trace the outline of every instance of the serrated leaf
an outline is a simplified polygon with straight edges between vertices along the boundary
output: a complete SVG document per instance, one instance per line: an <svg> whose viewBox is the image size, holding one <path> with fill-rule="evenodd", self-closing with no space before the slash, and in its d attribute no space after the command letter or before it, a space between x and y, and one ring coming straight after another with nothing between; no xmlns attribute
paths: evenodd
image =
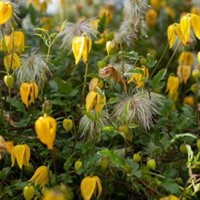
<svg viewBox="0 0 200 200"><path fill-rule="evenodd" d="M156 74L152 80L152 82L151 83L154 89L158 89L161 88L161 82L164 78L166 74L167 70L165 67L164 69L162 69Z"/></svg>
<svg viewBox="0 0 200 200"><path fill-rule="evenodd" d="M162 186L168 193L173 194L179 194L180 193L180 189L179 185L174 181L176 180L171 179L167 179L163 181L161 185L162 185Z"/></svg>
<svg viewBox="0 0 200 200"><path fill-rule="evenodd" d="M129 52L121 51L120 50L119 55L123 55L124 57L129 59L132 60L139 60L140 58L137 52L133 51Z"/></svg>
<svg viewBox="0 0 200 200"><path fill-rule="evenodd" d="M151 68L155 66L157 62L157 60L155 60L153 56L150 54L148 54L147 57L147 64L146 64L148 68Z"/></svg>

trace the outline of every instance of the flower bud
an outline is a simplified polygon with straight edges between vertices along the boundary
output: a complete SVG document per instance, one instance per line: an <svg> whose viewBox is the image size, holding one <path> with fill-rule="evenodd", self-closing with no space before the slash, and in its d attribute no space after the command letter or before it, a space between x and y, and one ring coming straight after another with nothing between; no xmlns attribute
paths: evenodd
<svg viewBox="0 0 200 200"><path fill-rule="evenodd" d="M196 69L192 71L192 76L196 79L198 79L200 76L200 70L198 69Z"/></svg>
<svg viewBox="0 0 200 200"><path fill-rule="evenodd" d="M108 55L113 54L119 51L119 43L118 43L115 41L108 41L106 44L106 50L108 54Z"/></svg>
<svg viewBox="0 0 200 200"><path fill-rule="evenodd" d="M82 166L82 161L79 160L78 159L75 163L74 167L77 172Z"/></svg>
<svg viewBox="0 0 200 200"><path fill-rule="evenodd" d="M65 118L63 121L63 126L66 131L67 132L68 132L72 129L73 125L73 121L69 118Z"/></svg>
<svg viewBox="0 0 200 200"><path fill-rule="evenodd" d="M30 186L25 186L23 190L23 193L25 200L30 200L34 197L34 193L35 189L33 186L29 185Z"/></svg>
<svg viewBox="0 0 200 200"><path fill-rule="evenodd" d="M137 154L136 152L133 156L133 160L136 162L140 162L141 160L141 153L139 151Z"/></svg>
<svg viewBox="0 0 200 200"><path fill-rule="evenodd" d="M155 170L156 166L156 161L153 159L148 159L147 163L147 167L150 169Z"/></svg>
<svg viewBox="0 0 200 200"><path fill-rule="evenodd" d="M11 75L5 75L4 77L4 81L6 85L9 89L11 89L14 83L14 77Z"/></svg>
<svg viewBox="0 0 200 200"><path fill-rule="evenodd" d="M52 105L50 101L49 100L45 100L45 101L42 106L42 110L44 114L45 113L48 115L51 113Z"/></svg>
<svg viewBox="0 0 200 200"><path fill-rule="evenodd" d="M198 90L198 85L196 84L192 84L191 88L190 88L193 93L196 93Z"/></svg>

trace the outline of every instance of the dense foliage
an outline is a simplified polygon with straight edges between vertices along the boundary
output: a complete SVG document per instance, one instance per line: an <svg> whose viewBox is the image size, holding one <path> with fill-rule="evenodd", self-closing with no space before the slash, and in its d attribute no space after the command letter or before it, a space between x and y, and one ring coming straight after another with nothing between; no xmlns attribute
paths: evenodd
<svg viewBox="0 0 200 200"><path fill-rule="evenodd" d="M199 116L200 110L199 100L200 92L200 51L199 47L200 31L200 2L193 0L126 0L100 1L84 0L80 1L66 0L28 0L24 1L10 0L0 0L0 78L0 199L26 199L61 200L82 199L86 200L95 199L133 199L137 200L144 199L156 200L199 199L200 183L200 120Z"/></svg>

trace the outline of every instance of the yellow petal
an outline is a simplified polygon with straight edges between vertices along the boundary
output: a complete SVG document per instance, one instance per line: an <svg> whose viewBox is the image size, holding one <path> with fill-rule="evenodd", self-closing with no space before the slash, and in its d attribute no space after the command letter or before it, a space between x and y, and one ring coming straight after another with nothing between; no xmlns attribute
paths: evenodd
<svg viewBox="0 0 200 200"><path fill-rule="evenodd" d="M20 93L22 101L26 106L27 108L29 105L29 100L30 88L30 84L26 83L22 83L20 87Z"/></svg>
<svg viewBox="0 0 200 200"><path fill-rule="evenodd" d="M90 177L86 177L82 180L80 188L81 189L81 193L84 200L90 200L92 196L94 193L96 186L96 178Z"/></svg>
<svg viewBox="0 0 200 200"><path fill-rule="evenodd" d="M102 186L100 178L98 176L94 176L95 180L96 179L98 189L98 193L97 200L99 198L102 192Z"/></svg>
<svg viewBox="0 0 200 200"><path fill-rule="evenodd" d="M77 36L73 38L72 43L72 49L75 59L76 66L78 64L81 58L84 46L84 38L82 37Z"/></svg>
<svg viewBox="0 0 200 200"><path fill-rule="evenodd" d="M183 34L184 40L184 41L188 41L188 40L190 36L190 14L186 14L188 15L183 15L185 16L181 17L180 24L180 28Z"/></svg>
<svg viewBox="0 0 200 200"><path fill-rule="evenodd" d="M194 14L190 14L191 18L190 17L191 25L195 34L198 39L200 39L200 17L198 15Z"/></svg>
<svg viewBox="0 0 200 200"><path fill-rule="evenodd" d="M24 165L27 166L29 165L29 162L31 154L30 149L28 145L24 144L25 150L24 161Z"/></svg>
<svg viewBox="0 0 200 200"><path fill-rule="evenodd" d="M14 156L20 169L22 169L22 167L24 163L25 148L25 146L23 145L16 145L13 150L14 152Z"/></svg>
<svg viewBox="0 0 200 200"><path fill-rule="evenodd" d="M178 90L179 84L179 78L176 76L169 76L167 83L167 90L165 90L170 92L173 91L174 92Z"/></svg>
<svg viewBox="0 0 200 200"><path fill-rule="evenodd" d="M106 103L106 99L105 95L99 94L98 92L97 97L97 102L95 107L95 111L98 112L100 112L102 110Z"/></svg>
<svg viewBox="0 0 200 200"><path fill-rule="evenodd" d="M93 107L96 103L97 92L93 91L90 91L86 97L86 111L89 112Z"/></svg>
<svg viewBox="0 0 200 200"><path fill-rule="evenodd" d="M5 23L12 17L13 13L13 8L11 3L7 2L5 2L1 1L0 4L0 25L4 24Z"/></svg>
<svg viewBox="0 0 200 200"><path fill-rule="evenodd" d="M179 56L178 61L180 66L181 65L189 65L189 66L193 65L194 61L194 56L192 52L187 51L183 51Z"/></svg>
<svg viewBox="0 0 200 200"><path fill-rule="evenodd" d="M169 43L169 47L172 48L175 42L176 37L175 33L174 24L172 25L170 25L167 30L167 34Z"/></svg>
<svg viewBox="0 0 200 200"><path fill-rule="evenodd" d="M33 103L38 96L38 85L34 82L32 83L30 83L30 97L29 104Z"/></svg>
<svg viewBox="0 0 200 200"><path fill-rule="evenodd" d="M92 44L91 39L87 36L81 36L84 37L84 48L82 53L83 59L83 60L86 64L88 61L89 53L91 49Z"/></svg>
<svg viewBox="0 0 200 200"><path fill-rule="evenodd" d="M21 67L21 62L19 56L15 53L7 55L4 57L4 65L7 72L10 72L11 68L13 70L17 68Z"/></svg>
<svg viewBox="0 0 200 200"><path fill-rule="evenodd" d="M184 35L183 32L182 32L179 24L176 24L175 28L175 32L179 39L180 41L181 39L181 41L185 46L188 40Z"/></svg>

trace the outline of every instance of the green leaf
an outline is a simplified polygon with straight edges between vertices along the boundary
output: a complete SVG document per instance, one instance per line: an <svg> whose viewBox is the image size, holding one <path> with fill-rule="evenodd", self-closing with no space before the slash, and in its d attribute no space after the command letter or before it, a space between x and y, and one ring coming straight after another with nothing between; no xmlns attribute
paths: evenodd
<svg viewBox="0 0 200 200"><path fill-rule="evenodd" d="M118 100L118 98L114 98L114 96L112 99L111 97L107 103L108 104L113 104L117 102Z"/></svg>
<svg viewBox="0 0 200 200"><path fill-rule="evenodd" d="M129 52L121 51L120 50L119 55L123 55L124 57L129 59L132 60L139 60L140 58L137 52L133 51Z"/></svg>
<svg viewBox="0 0 200 200"><path fill-rule="evenodd" d="M167 70L166 68L162 69L154 76L154 77L151 82L152 85L154 89L162 89L161 85L161 81L163 80L166 74Z"/></svg>
<svg viewBox="0 0 200 200"><path fill-rule="evenodd" d="M180 194L181 191L179 186L175 181L174 179L165 179L164 182L163 180L161 185L168 193L173 194Z"/></svg>

